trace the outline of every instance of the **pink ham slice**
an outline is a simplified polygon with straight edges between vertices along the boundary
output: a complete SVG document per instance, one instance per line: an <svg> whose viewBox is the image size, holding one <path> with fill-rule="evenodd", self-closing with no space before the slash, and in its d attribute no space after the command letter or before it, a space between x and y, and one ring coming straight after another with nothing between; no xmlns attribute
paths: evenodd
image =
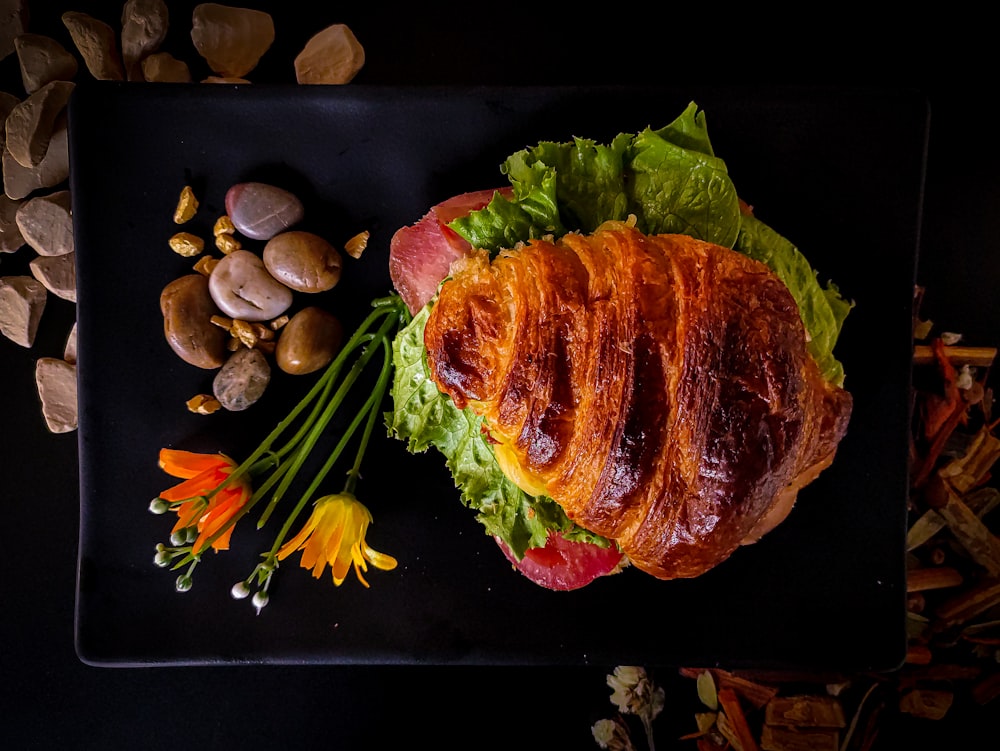
<svg viewBox="0 0 1000 751"><path fill-rule="evenodd" d="M411 312L415 314L433 298L441 281L447 277L453 262L471 251L471 245L446 225L453 220L486 206L497 191L508 198L513 194L511 187L465 193L451 198L433 207L415 224L399 229L391 239L389 265L392 283ZM587 585L597 578L620 570L626 559L612 544L607 549L590 543L570 541L553 531L542 548L529 549L521 561L517 561L509 547L499 538L494 539L516 569L534 583L552 590L574 590Z"/></svg>
<svg viewBox="0 0 1000 751"><path fill-rule="evenodd" d="M389 265L391 281L410 311L415 314L435 295L439 284L448 275L452 263L472 249L467 241L446 225L453 220L486 206L497 191L508 198L512 193L512 188L507 187L470 192L455 196L433 207L415 224L399 229L391 239Z"/></svg>
<svg viewBox="0 0 1000 751"><path fill-rule="evenodd" d="M605 548L586 542L571 541L552 531L543 547L528 549L521 561L517 561L508 546L498 537L494 538L508 559L518 571L534 583L552 590L567 591L582 588L601 576L617 573L622 567L625 561L624 555L612 544Z"/></svg>

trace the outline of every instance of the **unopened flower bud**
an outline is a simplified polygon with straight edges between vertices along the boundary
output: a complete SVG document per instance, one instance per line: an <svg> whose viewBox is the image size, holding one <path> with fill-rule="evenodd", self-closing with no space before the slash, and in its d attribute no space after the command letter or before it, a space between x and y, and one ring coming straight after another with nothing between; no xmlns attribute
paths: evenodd
<svg viewBox="0 0 1000 751"><path fill-rule="evenodd" d="M250 594L250 590L245 581L240 581L233 586L231 590L231 596L235 599L239 600L244 599Z"/></svg>
<svg viewBox="0 0 1000 751"><path fill-rule="evenodd" d="M154 564L159 567L163 568L168 566L170 564L171 558L170 554L164 550L159 550L154 557Z"/></svg>
<svg viewBox="0 0 1000 751"><path fill-rule="evenodd" d="M183 545L186 541L186 533L183 529L172 533L169 539L172 546L179 546Z"/></svg>
<svg viewBox="0 0 1000 751"><path fill-rule="evenodd" d="M165 501L161 498L157 497L152 500L149 505L149 510L151 513L159 515L165 513L169 508L169 503Z"/></svg>
<svg viewBox="0 0 1000 751"><path fill-rule="evenodd" d="M176 582L176 590L179 592L185 592L191 589L193 582L191 577L187 575L180 575Z"/></svg>
<svg viewBox="0 0 1000 751"><path fill-rule="evenodd" d="M259 590L252 598L252 603L256 610L258 615L267 604L269 599L267 593Z"/></svg>

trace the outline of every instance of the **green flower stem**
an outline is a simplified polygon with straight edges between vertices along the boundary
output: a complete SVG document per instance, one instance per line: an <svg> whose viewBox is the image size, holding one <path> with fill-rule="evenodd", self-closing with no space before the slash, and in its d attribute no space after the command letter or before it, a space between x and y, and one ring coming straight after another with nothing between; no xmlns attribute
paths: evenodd
<svg viewBox="0 0 1000 751"><path fill-rule="evenodd" d="M364 367L379 348L383 349L384 360L377 384L361 409L359 410L320 470L315 476L295 507L289 515L274 542L270 555L274 556L283 542L295 520L337 460L356 431L363 418L368 417L368 424L364 433L363 444L367 445L373 419L372 415L377 415L385 392L385 386L388 380L387 372L391 372L391 349L388 336L391 328L394 323L398 326L400 318L396 317L385 321L375 337L356 364L360 369ZM361 459L356 459L356 467Z"/></svg>
<svg viewBox="0 0 1000 751"><path fill-rule="evenodd" d="M379 413L379 408L384 398L392 371L391 363L392 353L388 339L383 339L384 353L384 360L377 384L369 400L371 407L368 420L359 445L354 464L349 472L344 488L344 492L353 494L357 481L360 477L360 467Z"/></svg>
<svg viewBox="0 0 1000 751"><path fill-rule="evenodd" d="M397 294L372 301L373 309L359 326L338 355L310 390L256 448L206 499L243 475L255 476L270 467L285 454L293 452L251 497L238 514L207 540L200 551L192 551L174 567L199 559L201 552L210 548L213 542L245 516L278 481L283 481L277 492L279 497L291 482L349 390L377 349L384 345L388 333L394 324L398 327L406 318L408 312ZM278 452L271 452L271 446L293 423L313 400L317 400L310 413L291 440ZM331 399L327 402L331 389L349 357L364 344L365 348ZM263 524L276 502L273 498L258 527ZM369 333L371 329L381 318L385 318L376 333ZM358 423L368 409L368 403L359 415Z"/></svg>

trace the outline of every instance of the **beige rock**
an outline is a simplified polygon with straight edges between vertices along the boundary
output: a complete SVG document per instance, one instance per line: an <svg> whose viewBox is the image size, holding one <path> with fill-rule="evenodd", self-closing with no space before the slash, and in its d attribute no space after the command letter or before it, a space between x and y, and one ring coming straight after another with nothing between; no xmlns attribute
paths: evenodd
<svg viewBox="0 0 1000 751"><path fill-rule="evenodd" d="M0 91L0 149L4 148L6 140L5 125L7 117L14 107L20 103L21 99L14 95L7 92Z"/></svg>
<svg viewBox="0 0 1000 751"><path fill-rule="evenodd" d="M197 52L205 59L213 73L225 78L242 78L257 66L261 58L274 42L275 32L272 17L263 11L229 6L213 3L203 3L194 7L191 37Z"/></svg>
<svg viewBox="0 0 1000 751"><path fill-rule="evenodd" d="M22 81L26 92L31 95L50 82L58 80L71 81L78 72L78 60L57 40L44 34L24 33L14 40L20 68Z"/></svg>
<svg viewBox="0 0 1000 751"><path fill-rule="evenodd" d="M69 190L61 190L50 194L33 197L22 203L17 212L16 221L25 242L41 256L56 256L74 252L75 248L73 230L71 198Z"/></svg>
<svg viewBox="0 0 1000 751"><path fill-rule="evenodd" d="M186 62L174 58L171 54L164 52L156 52L144 58L141 63L142 74L145 81L149 82L184 83L191 82L192 78L189 68Z"/></svg>
<svg viewBox="0 0 1000 751"><path fill-rule="evenodd" d="M75 87L74 82L62 81L52 81L30 95L11 110L6 119L5 125L6 141L5 146L20 165L31 168L37 166L45 155L56 126L57 121L64 112L70 96Z"/></svg>
<svg viewBox="0 0 1000 751"><path fill-rule="evenodd" d="M158 50L166 37L169 25L169 12L166 3L162 0L127 0L123 7L121 22L121 50L123 63L128 81L144 80L142 61L148 56Z"/></svg>
<svg viewBox="0 0 1000 751"><path fill-rule="evenodd" d="M9 198L17 200L27 197L35 190L57 186L69 177L68 133L65 114L59 118L45 155L40 164L33 168L23 167L10 153L8 149L4 149L2 157L4 192Z"/></svg>
<svg viewBox="0 0 1000 751"><path fill-rule="evenodd" d="M66 340L63 358L65 361L75 365L77 361L77 324L75 321Z"/></svg>
<svg viewBox="0 0 1000 751"><path fill-rule="evenodd" d="M201 80L201 83L212 84L249 84L252 82L248 79L218 76L209 76Z"/></svg>
<svg viewBox="0 0 1000 751"><path fill-rule="evenodd" d="M37 280L29 276L8 276L0 278L0 333L22 347L29 348L33 345L38 326L44 310L47 298L46 290Z"/></svg>
<svg viewBox="0 0 1000 751"><path fill-rule="evenodd" d="M78 426L78 408L76 366L61 359L49 357L41 357L36 362L35 376L37 390L41 401L43 417L50 432L57 433L73 432Z"/></svg>
<svg viewBox="0 0 1000 751"><path fill-rule="evenodd" d="M75 303L77 298L76 291L76 276L75 253L69 253L58 256L38 256L28 263L33 276L50 292L58 297Z"/></svg>
<svg viewBox="0 0 1000 751"><path fill-rule="evenodd" d="M352 80L364 65L365 59L364 49L349 27L344 24L334 24L322 30L309 39L304 48L294 60L296 79L299 84L345 84Z"/></svg>
<svg viewBox="0 0 1000 751"><path fill-rule="evenodd" d="M23 201L14 200L5 195L0 195L0 253L11 253L16 251L24 245L24 239L17 224L16 217L17 212Z"/></svg>
<svg viewBox="0 0 1000 751"><path fill-rule="evenodd" d="M61 17L64 25L67 29L89 72L98 80L125 80L125 75L122 60L119 52L116 32L110 25L86 13L74 11L67 11Z"/></svg>
<svg viewBox="0 0 1000 751"><path fill-rule="evenodd" d="M0 61L15 51L14 40L28 29L29 14L26 0L0 0Z"/></svg>

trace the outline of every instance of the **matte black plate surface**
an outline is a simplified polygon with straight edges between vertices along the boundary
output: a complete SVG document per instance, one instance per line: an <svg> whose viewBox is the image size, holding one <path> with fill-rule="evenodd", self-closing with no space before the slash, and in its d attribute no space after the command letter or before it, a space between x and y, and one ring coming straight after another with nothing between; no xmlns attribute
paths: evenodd
<svg viewBox="0 0 1000 751"><path fill-rule="evenodd" d="M927 123L926 103L916 93L848 90L540 88L241 87L96 83L79 87L70 105L72 181L78 264L81 514L76 636L79 658L98 665L257 663L570 664L720 665L758 668L885 669L899 665L904 653L904 553L912 300L920 218ZM663 583L631 569L572 593L543 590L517 574L463 506L438 454L409 455L402 444L377 431L358 493L375 514L368 542L400 560L396 572L369 571L367 590L352 577L337 589L327 577L317 582L291 558L278 573L263 613L228 596L232 584L246 577L273 539L278 524L237 526L230 552L206 555L187 594L174 592L174 573L153 566L154 545L167 539L172 521L148 512L148 501L174 482L157 468L157 452L164 446L245 455L313 381L276 376L263 400L246 412L199 416L186 412L185 399L211 389L211 374L180 362L163 340L160 289L191 266L167 247L178 192L191 183L203 204L190 229L209 237L229 185L252 179L280 184L299 194L307 208L302 226L340 243L364 228L372 237L361 260L348 259L343 281L321 301L341 315L349 331L367 311L368 301L389 291L388 242L395 229L418 220L431 205L456 193L506 184L498 166L510 152L537 142L579 136L605 142L618 133L665 126L693 99L706 111L710 136L741 194L759 217L797 244L819 272L857 302L837 347L855 400L853 419L834 466L803 491L791 516L773 533L698 579ZM342 475L332 473L327 492L337 491Z"/></svg>

